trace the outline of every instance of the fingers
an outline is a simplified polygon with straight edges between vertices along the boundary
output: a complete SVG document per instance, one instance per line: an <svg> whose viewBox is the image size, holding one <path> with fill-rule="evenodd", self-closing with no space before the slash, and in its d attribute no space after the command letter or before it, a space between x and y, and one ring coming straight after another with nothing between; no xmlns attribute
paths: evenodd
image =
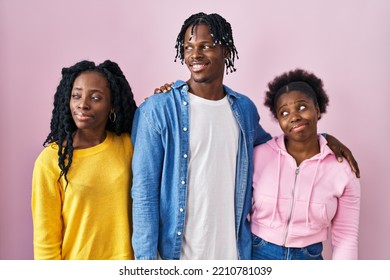
<svg viewBox="0 0 390 280"><path fill-rule="evenodd" d="M360 178L360 172L357 161L356 161L351 152L350 152L344 156L347 158L348 162L351 167L352 170L355 174L357 178Z"/></svg>
<svg viewBox="0 0 390 280"><path fill-rule="evenodd" d="M336 157L338 162L342 162L343 160L343 154L341 148L341 146L339 145L333 145L332 144L331 149L334 153Z"/></svg>
<svg viewBox="0 0 390 280"><path fill-rule="evenodd" d="M164 86L159 88L161 89L160 90L165 93L171 90L172 89L171 86L173 83L173 82L169 83L164 84Z"/></svg>
<svg viewBox="0 0 390 280"><path fill-rule="evenodd" d="M347 160L352 170L355 174L357 178L360 178L360 172L357 161L355 159L350 150L344 146L340 149L342 154Z"/></svg>
<svg viewBox="0 0 390 280"><path fill-rule="evenodd" d="M357 178L360 178L360 171L358 165L358 164L354 159L351 163L350 161L350 165L352 165L352 169L355 174Z"/></svg>
<svg viewBox="0 0 390 280"><path fill-rule="evenodd" d="M351 151L343 144L341 142L331 135L327 134L326 137L328 144L330 148L334 153L338 161L338 162L342 162L344 157L346 158L352 170L359 179L360 177L360 171L357 162L353 156Z"/></svg>
<svg viewBox="0 0 390 280"><path fill-rule="evenodd" d="M158 88L157 87L154 91L155 94L162 93L166 93L172 89L171 86L174 83L172 82L170 83L166 83L162 86Z"/></svg>

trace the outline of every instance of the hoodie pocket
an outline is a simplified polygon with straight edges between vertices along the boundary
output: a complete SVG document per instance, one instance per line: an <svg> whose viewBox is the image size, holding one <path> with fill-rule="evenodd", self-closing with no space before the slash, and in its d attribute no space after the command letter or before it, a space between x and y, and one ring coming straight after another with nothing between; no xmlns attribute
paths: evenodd
<svg viewBox="0 0 390 280"><path fill-rule="evenodd" d="M286 226L290 211L292 203L291 204L291 199L286 199L280 198L276 201L275 197L270 197L262 195L260 201L256 201L254 205L254 217L253 215L254 221L258 224L265 225L266 227L270 227L276 229L282 229Z"/></svg>
<svg viewBox="0 0 390 280"><path fill-rule="evenodd" d="M297 234L308 227L314 230L321 230L329 226L329 222L327 216L327 209L326 204L322 203L310 202L309 204L305 201L296 201L292 218L292 222L293 226L291 232L293 235L295 230Z"/></svg>

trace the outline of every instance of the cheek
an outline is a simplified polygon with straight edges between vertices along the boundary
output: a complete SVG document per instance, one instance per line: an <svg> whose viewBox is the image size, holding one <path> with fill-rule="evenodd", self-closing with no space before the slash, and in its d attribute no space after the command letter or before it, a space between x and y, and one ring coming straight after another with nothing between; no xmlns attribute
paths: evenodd
<svg viewBox="0 0 390 280"><path fill-rule="evenodd" d="M109 115L111 111L112 110L111 105L108 105L106 109L106 114Z"/></svg>
<svg viewBox="0 0 390 280"><path fill-rule="evenodd" d="M183 58L184 62L188 63L187 62L190 56L190 52L187 50L188 51L184 51L183 54Z"/></svg>
<svg viewBox="0 0 390 280"><path fill-rule="evenodd" d="M311 112L306 112L302 117L312 121L312 123L316 124L318 120L317 112L313 112L315 111Z"/></svg>
<svg viewBox="0 0 390 280"><path fill-rule="evenodd" d="M73 103L72 100L69 102L69 107L72 112L75 107L74 101Z"/></svg>
<svg viewBox="0 0 390 280"><path fill-rule="evenodd" d="M280 127L284 132L285 126L286 128L287 120L285 119L278 119L278 122Z"/></svg>
<svg viewBox="0 0 390 280"><path fill-rule="evenodd" d="M101 114L105 115L107 114L108 116L109 112L110 114L111 108L110 106L106 106L102 107L98 110L102 113Z"/></svg>

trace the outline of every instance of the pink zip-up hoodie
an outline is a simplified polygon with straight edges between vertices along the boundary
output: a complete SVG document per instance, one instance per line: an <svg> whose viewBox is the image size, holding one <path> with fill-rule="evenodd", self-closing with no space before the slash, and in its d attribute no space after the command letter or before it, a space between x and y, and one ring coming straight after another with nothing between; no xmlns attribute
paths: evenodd
<svg viewBox="0 0 390 280"><path fill-rule="evenodd" d="M299 248L327 240L328 228L331 228L332 259L345 259L354 260L358 258L358 235L360 204L360 184L358 180L345 159L342 163L338 162L334 154L327 145L327 140L319 134L320 153L304 161L298 166L294 158L287 152L284 141L284 135L271 139L266 143L255 148L254 153L253 202L251 220L251 227L252 233L269 242L282 246Z"/></svg>

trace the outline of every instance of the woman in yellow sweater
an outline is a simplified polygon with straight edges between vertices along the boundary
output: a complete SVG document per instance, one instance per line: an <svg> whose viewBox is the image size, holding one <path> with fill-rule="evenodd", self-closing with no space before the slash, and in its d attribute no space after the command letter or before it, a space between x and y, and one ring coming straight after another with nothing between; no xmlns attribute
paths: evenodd
<svg viewBox="0 0 390 280"><path fill-rule="evenodd" d="M54 105L50 127L50 132L44 143L45 147L35 162L32 184L32 211L34 230L34 259L134 259L131 244L131 205L129 193L131 182L131 160L133 151L130 139L130 134L134 112L137 108L130 85L118 65L114 62L108 60L99 65L89 61L81 61L70 67L62 69L62 77L54 97Z"/></svg>

